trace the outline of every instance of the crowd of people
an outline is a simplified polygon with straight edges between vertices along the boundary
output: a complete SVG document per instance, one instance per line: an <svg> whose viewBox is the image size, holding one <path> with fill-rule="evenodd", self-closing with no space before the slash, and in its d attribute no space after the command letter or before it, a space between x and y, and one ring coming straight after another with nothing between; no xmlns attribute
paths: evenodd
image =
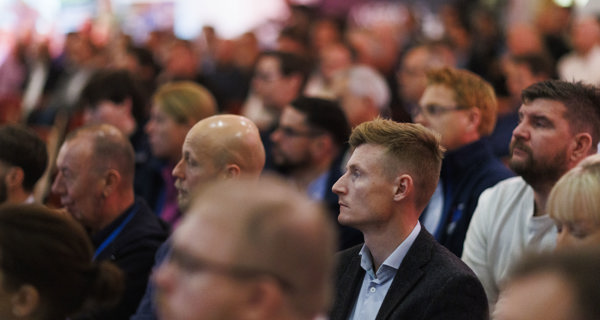
<svg viewBox="0 0 600 320"><path fill-rule="evenodd" d="M572 10L544 0L530 24L502 24L500 14L472 0L440 5L437 17L444 30L440 38L429 38L418 10L405 3L393 7L404 12L404 20L367 25L295 4L274 45L265 49L252 31L234 39L221 39L211 27L203 28L202 42L183 40L166 31L154 31L145 44L135 44L122 33L100 43L89 28L67 35L62 54L53 57L47 43L20 43L8 68L21 75L0 80L0 319L144 320L223 319L567 319L588 320L600 318L600 280L596 275L600 262L600 80L600 17L578 15Z"/></svg>

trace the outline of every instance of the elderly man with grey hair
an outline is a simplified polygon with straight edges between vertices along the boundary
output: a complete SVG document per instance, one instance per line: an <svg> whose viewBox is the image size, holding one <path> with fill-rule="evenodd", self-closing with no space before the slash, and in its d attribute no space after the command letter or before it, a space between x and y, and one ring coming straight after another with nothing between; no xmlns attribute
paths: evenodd
<svg viewBox="0 0 600 320"><path fill-rule="evenodd" d="M338 73L335 78L335 91L342 107L351 126L354 127L363 122L372 120L379 116L388 118L390 114L389 106L390 98L390 90L383 76L377 70L365 65L356 65L343 72Z"/></svg>

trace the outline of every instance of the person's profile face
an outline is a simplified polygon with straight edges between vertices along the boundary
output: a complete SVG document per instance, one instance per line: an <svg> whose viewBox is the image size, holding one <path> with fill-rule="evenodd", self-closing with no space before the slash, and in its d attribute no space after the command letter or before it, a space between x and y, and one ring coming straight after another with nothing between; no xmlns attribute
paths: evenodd
<svg viewBox="0 0 600 320"><path fill-rule="evenodd" d="M600 225L599 225L588 217L579 217L576 216L572 219L565 220L554 217L553 218L557 227L557 249L572 248L587 246L595 246L600 245Z"/></svg>
<svg viewBox="0 0 600 320"><path fill-rule="evenodd" d="M418 112L414 117L414 121L437 132L441 135L441 145L445 147L449 152L459 148L466 144L465 138L469 133L467 129L470 123L469 110L464 106L457 105L454 96L454 91L446 85L436 84L427 86L419 102Z"/></svg>
<svg viewBox="0 0 600 320"><path fill-rule="evenodd" d="M516 173L524 177L526 181L535 180L539 178L558 180L560 176L569 169L568 158L572 137L567 120L563 117L567 110L561 102L545 99L537 99L527 104L523 104L519 110L519 123L513 131L510 146L511 157L509 161L509 167Z"/></svg>
<svg viewBox="0 0 600 320"><path fill-rule="evenodd" d="M217 222L210 219L203 219L201 212L195 212L196 208L191 208L194 212L189 215L176 230L172 238L172 250L168 258L155 273L153 277L157 290L156 298L157 312L161 320L238 319L241 307L240 298L244 293L244 286L228 270L235 265L236 242L230 225Z"/></svg>
<svg viewBox="0 0 600 320"><path fill-rule="evenodd" d="M271 134L270 138L273 143L271 153L274 163L279 166L292 169L300 167L306 167L312 165L311 160L310 147L316 136L314 132L305 122L306 116L292 107L288 105L283 111L280 119L278 128Z"/></svg>
<svg viewBox="0 0 600 320"><path fill-rule="evenodd" d="M190 204L193 191L197 188L212 181L218 177L220 170L215 166L214 150L211 146L211 142L207 140L207 137L197 137L193 139L194 134L190 131L187 136L183 144L181 158L173 170L172 174L176 179L175 186L178 192L178 201L179 207L182 212L186 211Z"/></svg>
<svg viewBox="0 0 600 320"><path fill-rule="evenodd" d="M92 158L92 148L91 143L82 138L75 138L64 143L59 152L57 159L57 174L52 185L52 191L60 197L61 205L65 207L70 215L86 227L93 229L97 229L98 216L97 211L102 205L102 177L99 171L94 168Z"/></svg>
<svg viewBox="0 0 600 320"><path fill-rule="evenodd" d="M275 106L281 108L288 101L283 101L285 100L289 90L286 85L287 81L283 74L280 71L280 64L277 58L269 56L266 56L259 59L252 80L252 85L253 89L262 100L265 105L270 107Z"/></svg>
<svg viewBox="0 0 600 320"><path fill-rule="evenodd" d="M181 150L186 134L190 127L188 124L177 123L171 116L166 113L157 105L153 105L151 112L151 116L145 127L145 130L148 135L150 145L153 155L158 158L170 160L176 163L180 158Z"/></svg>
<svg viewBox="0 0 600 320"><path fill-rule="evenodd" d="M384 169L385 163L389 160L384 147L370 144L364 144L357 147L352 154L347 164L345 172L332 187L332 191L339 196L340 212L337 220L343 225L351 226L363 231L365 227L386 223L392 210L391 206L393 201L394 187L393 180Z"/></svg>

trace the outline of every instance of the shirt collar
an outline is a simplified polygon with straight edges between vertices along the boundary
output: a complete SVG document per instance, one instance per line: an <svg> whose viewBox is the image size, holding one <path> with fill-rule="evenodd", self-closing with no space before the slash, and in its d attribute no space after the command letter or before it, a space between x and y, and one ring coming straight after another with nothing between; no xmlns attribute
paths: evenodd
<svg viewBox="0 0 600 320"><path fill-rule="evenodd" d="M382 266L386 266L394 269L395 270L399 269L402 262L412 245L416 239L421 229L421 225L418 221L417 223L409 235L383 262ZM369 249L364 244L359 253L361 257L361 266L365 271L371 275L373 275L373 264L371 255Z"/></svg>

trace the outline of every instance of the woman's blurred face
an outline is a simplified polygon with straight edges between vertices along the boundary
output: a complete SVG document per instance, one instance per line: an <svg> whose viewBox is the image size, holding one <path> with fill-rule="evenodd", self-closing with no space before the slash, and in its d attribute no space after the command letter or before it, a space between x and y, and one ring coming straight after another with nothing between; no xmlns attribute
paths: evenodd
<svg viewBox="0 0 600 320"><path fill-rule="evenodd" d="M187 123L183 124L176 122L175 119L166 113L156 104L154 104L151 110L151 115L150 119L146 125L145 130L149 137L149 140L152 152L157 158L166 159L170 162L177 163L181 157L181 149L186 135L191 126Z"/></svg>
<svg viewBox="0 0 600 320"><path fill-rule="evenodd" d="M559 219L555 217L554 220L556 224L558 233L557 238L557 249L577 247L592 245L600 245L600 225L588 218L575 214L573 219Z"/></svg>

